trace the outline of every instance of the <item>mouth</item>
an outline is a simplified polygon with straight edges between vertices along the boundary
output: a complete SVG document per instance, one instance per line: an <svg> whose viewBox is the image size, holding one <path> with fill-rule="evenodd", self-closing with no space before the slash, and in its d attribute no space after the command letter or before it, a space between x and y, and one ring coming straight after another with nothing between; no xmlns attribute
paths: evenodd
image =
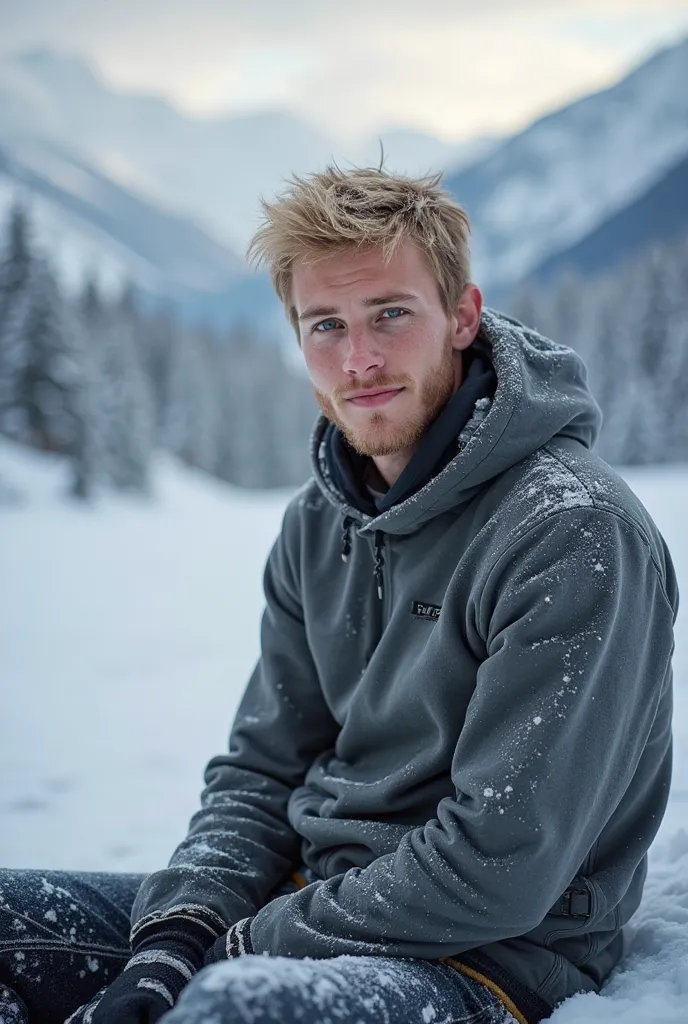
<svg viewBox="0 0 688 1024"><path fill-rule="evenodd" d="M403 388L382 389L353 396L346 401L360 407L374 407L386 404L403 391Z"/></svg>

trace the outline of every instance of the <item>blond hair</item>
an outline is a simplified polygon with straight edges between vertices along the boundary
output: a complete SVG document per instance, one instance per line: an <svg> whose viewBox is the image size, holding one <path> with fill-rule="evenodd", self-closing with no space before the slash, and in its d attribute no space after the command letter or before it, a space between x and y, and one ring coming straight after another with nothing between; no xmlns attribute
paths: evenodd
<svg viewBox="0 0 688 1024"><path fill-rule="evenodd" d="M297 315L291 300L292 273L295 262L313 263L345 251L367 246L380 247L385 263L392 258L404 240L413 240L425 255L436 280L445 312L453 311L470 277L469 239L470 227L466 211L439 185L441 173L416 178L389 173L381 168L357 168L345 171L334 165L320 172L301 177L295 174L272 203L261 198L264 220L249 244L246 257L256 265L267 265L273 286L293 326L297 330Z"/></svg>

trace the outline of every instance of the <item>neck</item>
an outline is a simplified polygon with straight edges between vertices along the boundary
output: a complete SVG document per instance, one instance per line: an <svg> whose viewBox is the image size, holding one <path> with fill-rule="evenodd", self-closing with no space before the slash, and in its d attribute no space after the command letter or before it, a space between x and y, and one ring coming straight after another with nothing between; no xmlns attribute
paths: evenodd
<svg viewBox="0 0 688 1024"><path fill-rule="evenodd" d="M376 456L371 458L369 473L369 479L372 486L377 489L386 490L392 487L410 461L418 446L418 444L386 456ZM376 482L382 486L376 487Z"/></svg>

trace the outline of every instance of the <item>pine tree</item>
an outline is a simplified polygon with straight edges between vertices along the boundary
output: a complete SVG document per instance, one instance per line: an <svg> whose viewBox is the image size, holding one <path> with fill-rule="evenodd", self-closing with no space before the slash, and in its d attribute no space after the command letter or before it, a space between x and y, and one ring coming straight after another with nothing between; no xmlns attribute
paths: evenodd
<svg viewBox="0 0 688 1024"><path fill-rule="evenodd" d="M146 494L150 488L150 472L154 441L154 411L151 385L145 370L141 338L141 326L132 290L126 289L119 302L112 303L108 311L104 343L106 374L109 384L113 389L113 424L116 430L113 435L111 471L113 483L119 488Z"/></svg>
<svg viewBox="0 0 688 1024"><path fill-rule="evenodd" d="M102 357L103 335L105 328L105 312L96 280L90 277L85 283L81 296L74 304L73 315L80 339L84 362L88 378L88 402L86 414L88 423L89 459L91 467L91 478L97 486L109 483L107 460L107 384L103 375Z"/></svg>
<svg viewBox="0 0 688 1024"><path fill-rule="evenodd" d="M262 349L262 358L257 358L255 338L246 323L239 323L233 328L226 340L224 351L221 355L221 404L222 440L218 455L223 477L238 486L256 489L270 484L271 475L269 446L266 441L269 430L260 392L260 379L264 372L266 352Z"/></svg>
<svg viewBox="0 0 688 1024"><path fill-rule="evenodd" d="M672 289L672 307L668 326L669 352L666 368L667 380L670 386L666 399L665 418L667 426L666 447L666 458L671 460L688 461L688 236L670 248L670 258L673 269L670 285Z"/></svg>
<svg viewBox="0 0 688 1024"><path fill-rule="evenodd" d="M600 277L588 280L570 272L561 274L549 287L539 290L530 283L514 290L509 310L522 320L525 308L535 326L553 339L575 347L587 365L589 386L603 409L604 421L598 450L604 458L618 465L688 459L688 239L673 245L655 245Z"/></svg>
<svg viewBox="0 0 688 1024"><path fill-rule="evenodd" d="M16 439L23 439L26 431L26 411L21 402L21 380L26 368L28 356L27 343L24 329L31 299L30 292L33 263L29 223L27 213L21 205L17 204L11 210L7 230L7 238L0 263L0 431Z"/></svg>
<svg viewBox="0 0 688 1024"><path fill-rule="evenodd" d="M180 326L172 305L165 305L154 310L145 318L141 334L143 363L151 391L155 429L155 448L166 448L165 429L167 415L166 411L173 356L177 343L177 336Z"/></svg>
<svg viewBox="0 0 688 1024"><path fill-rule="evenodd" d="M92 281L87 283L80 305L81 322L94 363L94 387L97 397L96 455L100 477L105 483L118 489L147 493L150 487L150 466L154 443L154 413L151 386L145 369L140 337L142 327L133 294L127 290L118 301L104 301Z"/></svg>
<svg viewBox="0 0 688 1024"><path fill-rule="evenodd" d="M26 344L26 361L19 382L19 401L25 413L25 440L33 446L41 449L64 452L73 446L78 429L76 423L77 415L75 396L79 387L79 366L73 350L73 339L69 337L69 329L65 310L55 277L44 260L34 259L30 282L30 302L21 328Z"/></svg>
<svg viewBox="0 0 688 1024"><path fill-rule="evenodd" d="M620 290L617 278L611 275L590 284L586 290L583 315L587 340L581 351L588 370L589 387L602 409L603 423L598 449L601 456L614 464L624 463L626 456L625 447L629 434L634 396L634 367L627 357L629 342L627 327L619 315Z"/></svg>
<svg viewBox="0 0 688 1024"><path fill-rule="evenodd" d="M217 376L212 335L208 330L183 328L178 325L169 335L170 344L166 366L162 420L162 437L164 446L188 464L215 473L218 462L218 441L221 428L220 417L219 382Z"/></svg>
<svg viewBox="0 0 688 1024"><path fill-rule="evenodd" d="M526 278L512 290L506 301L505 308L509 314L527 326L533 328L542 334L546 334L546 329L543 322L544 304L542 300L542 289L534 279Z"/></svg>
<svg viewBox="0 0 688 1024"><path fill-rule="evenodd" d="M666 415L674 383L671 379L671 344L670 327L675 308L675 299L672 295L671 279L673 271L672 260L665 246L654 245L631 264L630 269L632 284L626 318L630 339L627 358L634 367L634 395L631 405L633 409L627 456L633 463L650 463L666 460L666 437L669 426Z"/></svg>
<svg viewBox="0 0 688 1024"><path fill-rule="evenodd" d="M543 323L543 333L559 343L578 349L581 345L583 321L582 314L586 283L575 270L565 269L554 282L551 290L547 291L541 315Z"/></svg>
<svg viewBox="0 0 688 1024"><path fill-rule="evenodd" d="M39 448L63 453L70 457L73 471L72 492L83 497L88 495L93 480L88 423L88 377L77 323L60 289L56 276L45 258L32 252L28 216L18 205L11 212L5 258L0 266L0 400L2 429L15 439Z"/></svg>
<svg viewBox="0 0 688 1024"><path fill-rule="evenodd" d="M71 458L73 471L72 493L80 497L88 497L94 481L91 411L92 405L91 380L87 365L87 355L72 311L68 309L54 274L45 260L37 258L33 262L30 291L31 299L23 330L27 348L26 366L21 377L19 401L25 412L27 440L33 446L66 454Z"/></svg>

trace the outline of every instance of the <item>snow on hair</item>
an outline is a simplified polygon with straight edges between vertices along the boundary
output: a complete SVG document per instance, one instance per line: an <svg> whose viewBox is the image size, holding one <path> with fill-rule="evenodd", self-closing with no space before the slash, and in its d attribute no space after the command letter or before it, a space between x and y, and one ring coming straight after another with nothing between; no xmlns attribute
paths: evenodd
<svg viewBox="0 0 688 1024"><path fill-rule="evenodd" d="M247 257L255 266L264 265L268 268L273 286L295 328L296 314L291 301L291 278L294 262L312 263L344 251L367 246L380 247L384 261L391 260L402 241L413 240L425 254L436 279L445 311L453 310L470 276L469 238L470 226L466 211L439 185L441 173L414 178L390 173L381 168L358 168L343 170L333 164L323 171L304 176L294 175L273 202L260 198L264 219L248 246Z"/></svg>

